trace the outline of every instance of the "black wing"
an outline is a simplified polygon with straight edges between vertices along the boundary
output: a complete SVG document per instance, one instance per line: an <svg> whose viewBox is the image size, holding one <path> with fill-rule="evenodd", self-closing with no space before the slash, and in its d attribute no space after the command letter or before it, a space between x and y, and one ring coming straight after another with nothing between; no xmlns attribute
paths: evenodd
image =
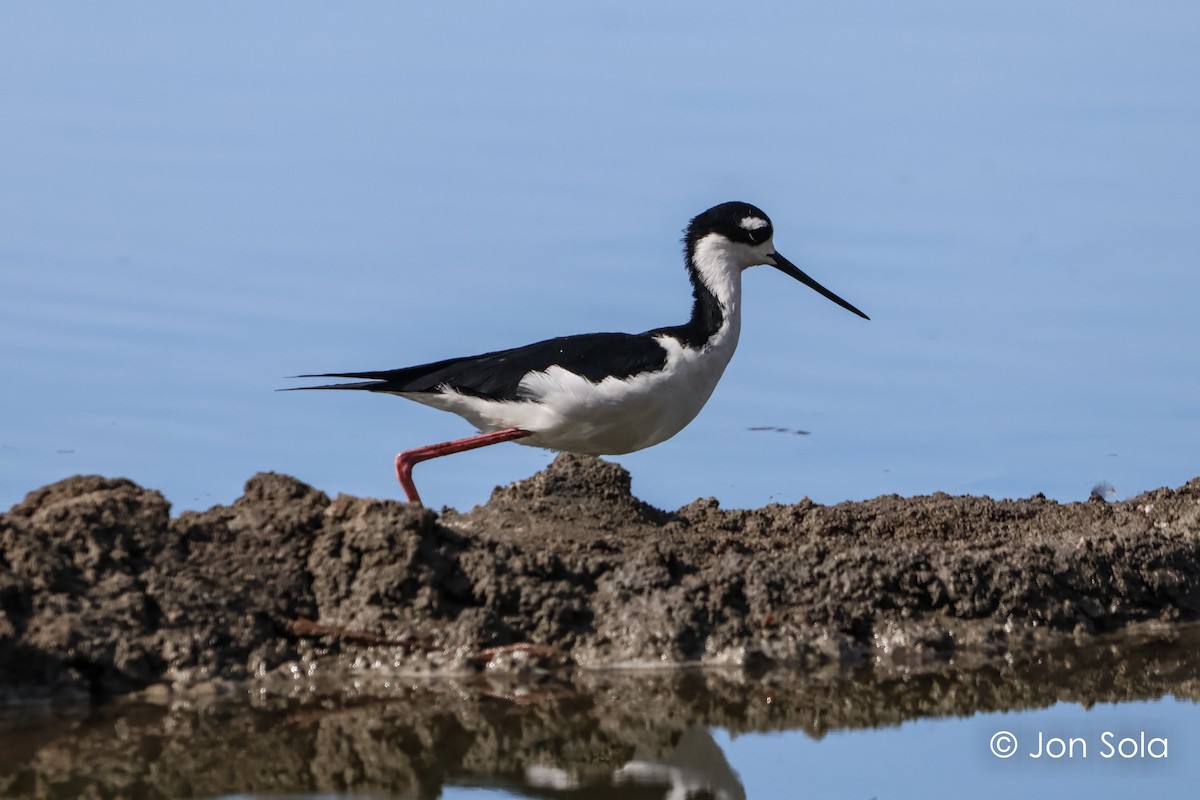
<svg viewBox="0 0 1200 800"><path fill-rule="evenodd" d="M359 378L366 382L303 387L307 389L352 389L391 393L404 392L434 392L445 386L466 394L500 400L519 400L518 387L524 375L556 365L596 383L608 377L625 378L644 372L663 368L668 354L653 336L618 333L597 333L556 338L517 348L387 371L302 375L297 377Z"/></svg>

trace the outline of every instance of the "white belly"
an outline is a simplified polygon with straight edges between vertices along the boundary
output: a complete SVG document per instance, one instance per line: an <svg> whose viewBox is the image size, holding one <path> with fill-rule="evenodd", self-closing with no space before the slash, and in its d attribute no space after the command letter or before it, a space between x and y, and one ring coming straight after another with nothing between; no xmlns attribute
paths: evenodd
<svg viewBox="0 0 1200 800"><path fill-rule="evenodd" d="M704 348L693 351L667 335L658 339L668 354L663 370L642 373L624 380L609 379L596 383L558 367L527 375L521 382L520 392L529 399L520 401L496 401L449 392L403 394L407 398L461 415L484 432L514 427L529 431L534 435L518 440L520 444L582 454L615 455L636 451L660 443L678 433L699 413L717 384L737 345L738 327L736 317L713 336Z"/></svg>

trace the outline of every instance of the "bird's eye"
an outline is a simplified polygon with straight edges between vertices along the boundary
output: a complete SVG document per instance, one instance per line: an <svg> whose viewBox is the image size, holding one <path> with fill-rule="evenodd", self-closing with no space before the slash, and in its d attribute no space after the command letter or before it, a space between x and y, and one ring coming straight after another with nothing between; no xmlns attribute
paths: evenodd
<svg viewBox="0 0 1200 800"><path fill-rule="evenodd" d="M758 244L768 240L771 234L771 226L768 220L754 214L748 214L738 222L739 227L744 231L746 236L752 244Z"/></svg>

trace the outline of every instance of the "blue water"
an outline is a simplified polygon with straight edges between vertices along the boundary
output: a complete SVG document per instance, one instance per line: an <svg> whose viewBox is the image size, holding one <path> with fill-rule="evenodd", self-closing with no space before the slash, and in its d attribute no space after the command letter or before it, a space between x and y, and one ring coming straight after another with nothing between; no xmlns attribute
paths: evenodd
<svg viewBox="0 0 1200 800"><path fill-rule="evenodd" d="M1197 704L1169 699L1159 701L1096 705L1089 709L1067 702L1036 711L979 714L963 719L922 719L879 730L835 731L818 740L797 732L755 733L734 737L718 729L713 734L733 774L707 785L712 794L692 795L681 788L706 786L703 779L684 770L675 772L675 794L662 793L664 797L714 796L723 800L794 797L922 799L968 795L986 800L1006 800L1015 796L1053 796L1063 798L1124 798L1134 796L1191 796L1200 778L1200 760L1196 756ZM487 800L491 798L550 795L448 786L441 794L442 800ZM1006 731L1018 737L1015 753L998 759L988 748L993 735Z"/></svg>
<svg viewBox="0 0 1200 800"><path fill-rule="evenodd" d="M959 796L967 786L970 796L987 800L1052 794L1062 798L1111 798L1191 794L1200 779L1200 759L1196 759L1197 704L1167 699L1161 701L1096 705L1088 710L1076 704L1061 703L1038 711L978 714L967 719L923 719L876 731L835 732L818 741L794 734L754 734L737 738L717 737L732 765L742 777L748 798L783 797L804 785L806 795L834 798L921 798ZM1016 754L998 759L988 748L993 735L1007 731L1017 736ZM1062 739L1064 745L1049 743L1052 738ZM1147 745L1141 750L1143 731Z"/></svg>
<svg viewBox="0 0 1200 800"><path fill-rule="evenodd" d="M913 800L967 795L987 800L1032 796L1066 798L1191 797L1200 778L1200 758L1196 757L1198 704L1166 697L1160 700L1091 706L1063 702L1044 709L1002 713L980 713L964 718L921 719L878 729L838 730L816 739L797 731L732 735L720 729L684 732L675 751L636 757L641 778L632 778L629 765L614 764L614 776L609 783L580 783L575 780L576 767L596 772L596 760L583 760L577 765L526 765L526 785L482 786L447 785L440 788L440 800L487 800L516 797L709 797L724 800L800 797ZM989 747L996 736L997 751L1010 755L998 758ZM324 794L311 797L336 798L360 795Z"/></svg>
<svg viewBox="0 0 1200 800"><path fill-rule="evenodd" d="M301 372L390 368L589 330L639 330L682 321L690 308L677 237L689 217L720 200L747 199L771 213L782 253L873 317L866 323L767 268L748 273L742 346L708 407L684 433L653 450L622 457L642 498L668 509L709 494L730 506L946 491L1081 499L1101 479L1125 496L1199 475L1200 298L1200 9L1182 1L1140 5L1081 2L982 5L945 2L825 4L744 3L422 5L377 3L5 4L0 10L0 421L0 508L41 484L78 472L124 475L163 491L179 510L231 501L254 471L283 470L328 491L397 497L389 462L398 449L469 434L461 420L390 397L273 392ZM426 502L466 507L548 463L547 453L505 444L417 469ZM805 436L748 430L762 425L809 431Z"/></svg>

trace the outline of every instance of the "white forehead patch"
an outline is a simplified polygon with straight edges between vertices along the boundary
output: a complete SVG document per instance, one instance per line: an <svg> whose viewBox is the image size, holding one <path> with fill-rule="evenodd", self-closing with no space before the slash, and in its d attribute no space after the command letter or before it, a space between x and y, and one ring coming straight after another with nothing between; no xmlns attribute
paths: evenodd
<svg viewBox="0 0 1200 800"><path fill-rule="evenodd" d="M748 231L758 230L768 226L768 222L764 219L752 216L744 217L740 222L740 227Z"/></svg>

